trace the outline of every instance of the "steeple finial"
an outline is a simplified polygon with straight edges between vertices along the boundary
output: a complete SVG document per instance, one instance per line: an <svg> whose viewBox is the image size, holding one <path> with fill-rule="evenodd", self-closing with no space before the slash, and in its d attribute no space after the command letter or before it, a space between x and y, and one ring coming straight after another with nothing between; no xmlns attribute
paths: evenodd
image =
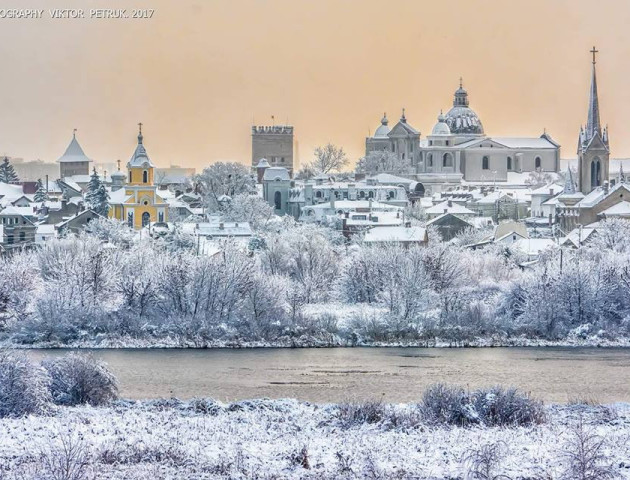
<svg viewBox="0 0 630 480"><path fill-rule="evenodd" d="M599 51L598 50L597 51L595 46L594 45L592 50L589 51L592 53L593 57L592 64L595 65L596 63L596 55Z"/></svg>
<svg viewBox="0 0 630 480"><path fill-rule="evenodd" d="M463 88L463 79L460 75L459 82L459 88Z"/></svg>
<svg viewBox="0 0 630 480"><path fill-rule="evenodd" d="M73 130L73 138L76 138L76 134L77 130L75 127Z"/></svg>
<svg viewBox="0 0 630 480"><path fill-rule="evenodd" d="M404 123L406 122L405 109L403 106L402 111L402 115L400 120Z"/></svg>
<svg viewBox="0 0 630 480"><path fill-rule="evenodd" d="M618 183L625 183L625 177L623 169L623 163L624 162L620 161L620 167L619 174Z"/></svg>
<svg viewBox="0 0 630 480"><path fill-rule="evenodd" d="M138 141L139 144L142 144L143 140L142 129L142 122L139 122L138 124L139 128Z"/></svg>
<svg viewBox="0 0 630 480"><path fill-rule="evenodd" d="M119 159L118 158L117 163L118 171L120 171L121 160Z"/></svg>

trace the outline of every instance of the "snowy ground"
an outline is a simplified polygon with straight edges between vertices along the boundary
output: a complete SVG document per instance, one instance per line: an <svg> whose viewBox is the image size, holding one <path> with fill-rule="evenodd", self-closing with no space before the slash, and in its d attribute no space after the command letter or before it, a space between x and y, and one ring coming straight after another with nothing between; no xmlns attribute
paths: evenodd
<svg viewBox="0 0 630 480"><path fill-rule="evenodd" d="M604 439L601 464L610 463L620 478L630 478L630 404L618 404L610 407L566 406L547 406L547 422L541 426L522 428L479 428L431 427L414 421L414 405L392 405L392 415L384 422L343 428L336 415L337 407L330 405L314 405L291 400L259 400L226 405L205 401L183 403L163 400L143 403L121 402L110 408L60 408L54 417L32 417L0 420L0 478L45 478L62 465L75 465L80 478L121 479L201 478L318 479L363 478L466 479L473 461L486 445L496 445L500 454L493 462L494 475L503 474L512 479L559 479L567 464L565 454L575 426L582 417L587 432ZM73 462L64 463L65 458L76 458Z"/></svg>

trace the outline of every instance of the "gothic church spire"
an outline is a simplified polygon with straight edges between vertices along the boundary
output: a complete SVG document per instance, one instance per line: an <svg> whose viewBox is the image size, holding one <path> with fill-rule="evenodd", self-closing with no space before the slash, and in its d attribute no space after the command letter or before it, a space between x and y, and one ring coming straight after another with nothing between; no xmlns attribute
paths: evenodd
<svg viewBox="0 0 630 480"><path fill-rule="evenodd" d="M596 53L599 53L594 46L591 52L593 56L592 65L592 73L590 93L588 115L586 130L587 137L587 141L594 137L596 133L601 137L602 136L599 110L599 106L596 75Z"/></svg>

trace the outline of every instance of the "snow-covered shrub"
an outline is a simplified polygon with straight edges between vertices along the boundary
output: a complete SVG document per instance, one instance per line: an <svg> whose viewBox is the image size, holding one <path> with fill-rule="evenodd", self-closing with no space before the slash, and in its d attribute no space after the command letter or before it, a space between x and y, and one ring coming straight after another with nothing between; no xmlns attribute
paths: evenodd
<svg viewBox="0 0 630 480"><path fill-rule="evenodd" d="M472 395L472 400L475 409L484 425L491 426L519 426L536 424L544 422L544 411L542 402L533 399L528 395L520 392L514 388L504 388L499 386L489 388L476 390Z"/></svg>
<svg viewBox="0 0 630 480"><path fill-rule="evenodd" d="M479 419L470 402L470 398L463 388L439 383L429 386L424 393L419 407L425 420L429 423L438 424L443 423L462 426L479 423Z"/></svg>
<svg viewBox="0 0 630 480"><path fill-rule="evenodd" d="M597 434L595 431L584 425L583 418L579 417L578 421L570 430L570 435L567 441L563 445L562 456L565 460L564 469L561 476L561 480L609 480L619 478L606 453L607 445L606 439Z"/></svg>
<svg viewBox="0 0 630 480"><path fill-rule="evenodd" d="M19 417L32 414L44 414L49 412L51 408L51 397L49 389L50 378L45 370L31 362L25 354L20 352L1 351L0 356L0 418L9 417Z"/></svg>
<svg viewBox="0 0 630 480"><path fill-rule="evenodd" d="M386 412L386 407L381 401L367 401L363 402L352 402L342 403L337 406L337 417L342 428L349 428L366 424L372 424L381 422L385 418Z"/></svg>
<svg viewBox="0 0 630 480"><path fill-rule="evenodd" d="M54 402L59 405L72 406L86 403L95 406L102 405L118 398L118 390L116 378L109 370L104 362L100 361L89 355L72 353L62 357L46 360L41 363L51 376L51 391Z"/></svg>
<svg viewBox="0 0 630 480"><path fill-rule="evenodd" d="M438 424L442 423L460 426L479 424L486 426L521 426L541 423L545 420L542 402L535 400L513 388L505 389L501 387L481 388L472 392L467 392L461 387L442 384L435 384L426 389L419 407L424 419L429 423Z"/></svg>
<svg viewBox="0 0 630 480"><path fill-rule="evenodd" d="M467 467L468 478L472 480L491 480L508 479L509 477L498 473L503 459L506 455L507 445L502 442L490 442L477 447L472 447L465 456L464 461Z"/></svg>
<svg viewBox="0 0 630 480"><path fill-rule="evenodd" d="M93 477L91 462L91 455L87 443L83 437L70 431L66 431L54 436L49 437L46 446L40 450L40 459L43 476L36 477L54 480L82 480Z"/></svg>

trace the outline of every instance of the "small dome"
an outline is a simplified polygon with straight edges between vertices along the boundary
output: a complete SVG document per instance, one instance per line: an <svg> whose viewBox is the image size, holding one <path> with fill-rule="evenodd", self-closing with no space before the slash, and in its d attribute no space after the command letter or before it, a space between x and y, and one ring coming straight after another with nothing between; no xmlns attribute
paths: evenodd
<svg viewBox="0 0 630 480"><path fill-rule="evenodd" d="M126 174L119 170L117 170L117 171L111 174L111 178L126 178Z"/></svg>
<svg viewBox="0 0 630 480"><path fill-rule="evenodd" d="M270 164L268 162L266 158L261 158L258 163L257 166L257 168L266 168L270 167Z"/></svg>
<svg viewBox="0 0 630 480"><path fill-rule="evenodd" d="M382 119L381 120L381 125L375 130L374 137L387 137L387 136L391 130L388 126L388 120L385 113Z"/></svg>
<svg viewBox="0 0 630 480"><path fill-rule="evenodd" d="M434 126L432 131L432 135L450 135L451 131L447 123L446 122L446 118L441 112L438 117L438 123Z"/></svg>

